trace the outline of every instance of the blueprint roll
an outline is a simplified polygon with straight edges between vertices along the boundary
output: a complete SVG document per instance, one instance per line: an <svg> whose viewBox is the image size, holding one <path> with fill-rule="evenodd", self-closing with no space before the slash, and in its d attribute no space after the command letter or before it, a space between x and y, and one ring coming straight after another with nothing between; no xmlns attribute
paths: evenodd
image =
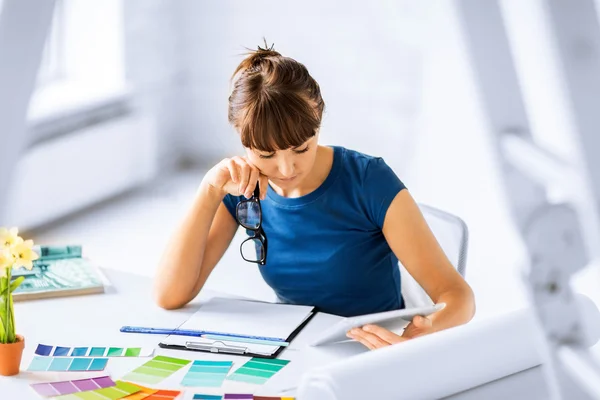
<svg viewBox="0 0 600 400"><path fill-rule="evenodd" d="M430 399L446 397L542 364L544 352L539 347L543 335L536 323L531 309L524 309L483 321L474 321L468 324L414 339L379 350L373 351L311 370L303 376L296 396L299 400L398 399Z"/></svg>

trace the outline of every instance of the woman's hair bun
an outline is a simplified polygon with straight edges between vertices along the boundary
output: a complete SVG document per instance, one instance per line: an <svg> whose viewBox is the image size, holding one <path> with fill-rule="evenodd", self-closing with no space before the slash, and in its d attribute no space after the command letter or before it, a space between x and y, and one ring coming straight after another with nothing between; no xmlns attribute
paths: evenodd
<svg viewBox="0 0 600 400"><path fill-rule="evenodd" d="M268 46L265 39L264 47L258 46L257 50L250 50L244 59L236 69L232 78L232 89L229 97L228 120L238 131L244 147L270 152L279 149L287 149L297 147L316 135L319 129L325 105L321 95L319 86L303 64L291 58L283 56L275 50L273 45Z"/></svg>
<svg viewBox="0 0 600 400"><path fill-rule="evenodd" d="M270 47L267 43L265 39L263 39L265 44L264 47L258 46L256 50L248 49L247 57L241 62L234 74L234 76L237 72L245 70L249 72L253 72L259 70L263 61L268 58L275 57L282 57L281 54L274 50L274 43Z"/></svg>

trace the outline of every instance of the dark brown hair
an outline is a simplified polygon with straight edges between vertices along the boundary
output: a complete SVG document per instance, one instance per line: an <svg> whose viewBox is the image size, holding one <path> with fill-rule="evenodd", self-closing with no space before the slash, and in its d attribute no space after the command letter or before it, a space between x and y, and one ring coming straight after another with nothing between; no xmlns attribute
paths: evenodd
<svg viewBox="0 0 600 400"><path fill-rule="evenodd" d="M283 56L272 47L259 48L255 51L250 51L245 59L239 64L232 77L233 89L229 99L228 120L240 133L242 143L244 147L270 152L298 147L316 134L320 126L325 105L317 82L312 78L303 64L291 58Z"/></svg>

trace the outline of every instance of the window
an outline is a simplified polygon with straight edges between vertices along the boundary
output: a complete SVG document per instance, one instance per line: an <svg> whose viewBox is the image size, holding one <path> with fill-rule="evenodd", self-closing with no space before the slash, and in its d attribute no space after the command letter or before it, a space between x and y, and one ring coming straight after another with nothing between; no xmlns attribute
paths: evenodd
<svg viewBox="0 0 600 400"><path fill-rule="evenodd" d="M40 65L37 84L40 86L50 84L64 78L65 70L64 47L65 43L64 32L64 19L63 10L64 4L62 0L57 0L55 6L54 14L52 23Z"/></svg>
<svg viewBox="0 0 600 400"><path fill-rule="evenodd" d="M125 80L124 51L124 37L122 17L122 0L85 1L75 0L56 0L54 19L49 33L38 73L36 88L31 99L28 115L28 121L31 128L31 144L48 137L60 135L53 126L64 126L69 119L94 119L100 108L105 108L115 103L122 103L129 95Z"/></svg>

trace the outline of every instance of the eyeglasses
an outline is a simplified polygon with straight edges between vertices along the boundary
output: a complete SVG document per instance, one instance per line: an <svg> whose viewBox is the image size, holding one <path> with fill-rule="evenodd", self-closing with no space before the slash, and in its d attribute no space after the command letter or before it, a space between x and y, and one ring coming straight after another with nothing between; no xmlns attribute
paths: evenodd
<svg viewBox="0 0 600 400"><path fill-rule="evenodd" d="M237 222L246 229L253 235L242 242L240 249L241 256L246 261L262 265L266 265L267 247L267 238L262 226L262 210L260 202L260 191L258 183L251 199L243 199L237 204L236 211Z"/></svg>

